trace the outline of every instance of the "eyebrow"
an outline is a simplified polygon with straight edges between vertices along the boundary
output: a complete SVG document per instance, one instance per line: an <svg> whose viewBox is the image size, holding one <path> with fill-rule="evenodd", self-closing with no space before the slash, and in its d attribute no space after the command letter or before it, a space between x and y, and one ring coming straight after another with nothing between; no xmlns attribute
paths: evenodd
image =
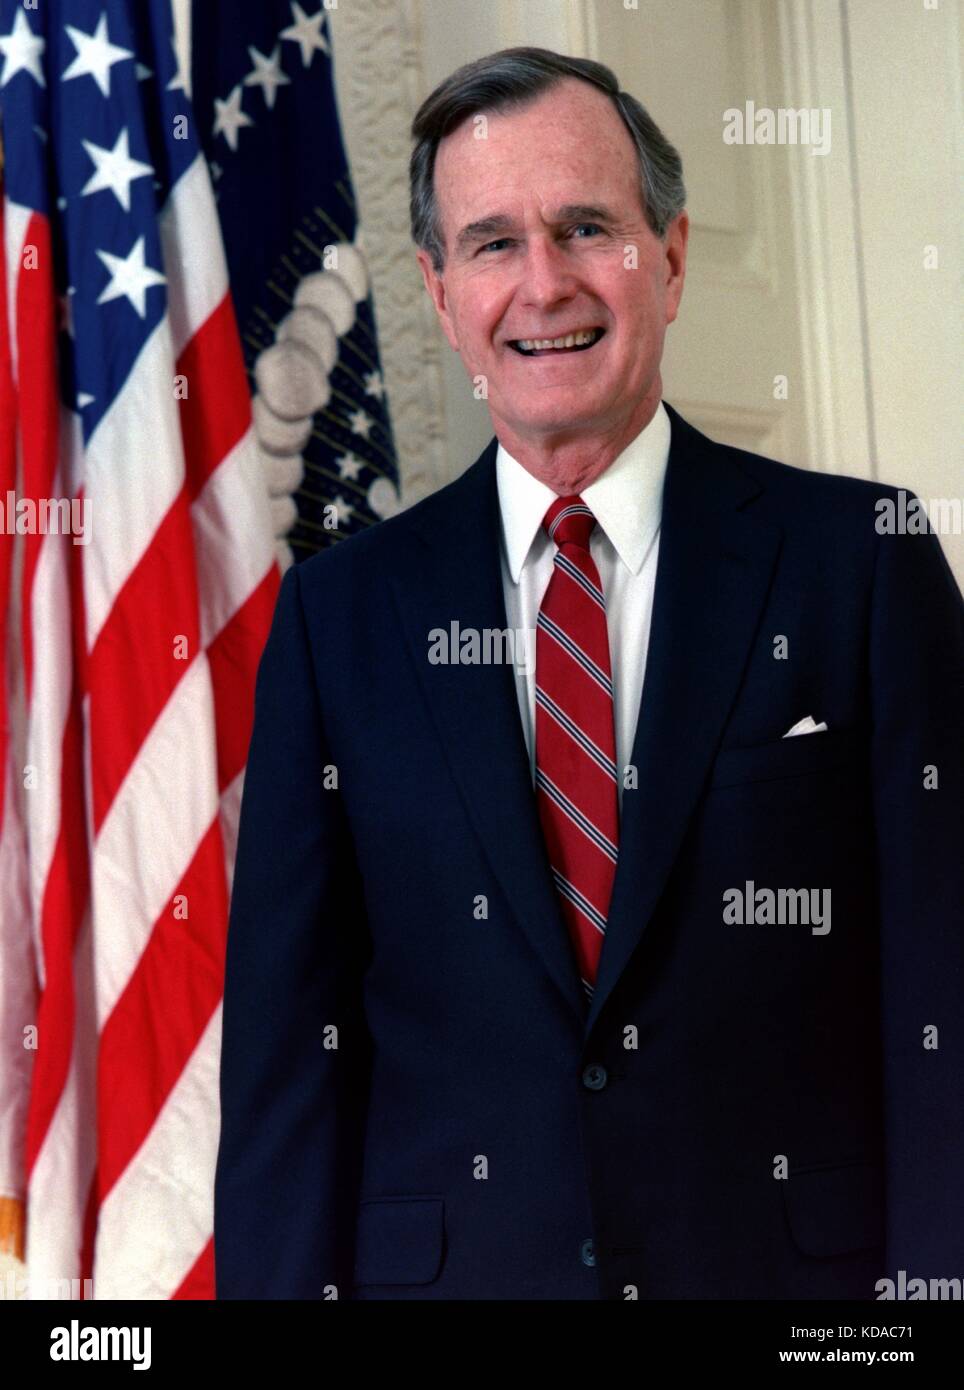
<svg viewBox="0 0 964 1390"><path fill-rule="evenodd" d="M483 239L494 239L514 226L513 219L506 213L495 213L467 224L459 232L456 238L456 249L460 252L467 250L470 246ZM589 221L612 224L617 220L611 210L602 205L572 203L560 206L548 220L552 225L573 221Z"/></svg>

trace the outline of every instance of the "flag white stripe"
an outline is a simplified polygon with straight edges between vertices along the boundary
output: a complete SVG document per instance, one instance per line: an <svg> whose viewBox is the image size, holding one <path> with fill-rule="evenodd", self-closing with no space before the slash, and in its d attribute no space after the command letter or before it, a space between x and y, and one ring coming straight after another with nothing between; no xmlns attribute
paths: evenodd
<svg viewBox="0 0 964 1390"><path fill-rule="evenodd" d="M34 954L30 928L30 912L26 868L25 843L14 781L12 760L9 756L0 772L4 779L3 813L0 828L0 960L4 965L0 977L0 1108L0 1196L24 1197L22 1155L33 1050L26 1047L23 1029L34 1022Z"/></svg>
<svg viewBox="0 0 964 1390"><path fill-rule="evenodd" d="M214 471L191 508L201 608L201 641L206 648L263 580L275 557L265 475L252 428L245 435ZM238 534L251 538L250 544L238 546Z"/></svg>
<svg viewBox="0 0 964 1390"><path fill-rule="evenodd" d="M171 1298L207 1244L213 1229L213 1184L220 1122L218 1082L222 1012L220 1003L140 1148L101 1205L94 1275L94 1299L154 1300Z"/></svg>
<svg viewBox="0 0 964 1390"><path fill-rule="evenodd" d="M34 577L30 615L33 655L33 683L27 722L25 763L36 783L24 791L23 802L29 847L31 906L40 979L45 983L46 971L40 937L43 899L61 827L61 787L63 742L70 700L72 677L72 642L67 572L68 536L47 535L40 547Z"/></svg>
<svg viewBox="0 0 964 1390"><path fill-rule="evenodd" d="M97 1042L93 1012L90 914L85 912L77 938L73 959L75 991L75 1024L69 1069L65 1083L30 1177L26 1251L26 1262L31 1279L30 1298L44 1299L48 1283L77 1278L85 1212L96 1163L96 1056Z"/></svg>
<svg viewBox="0 0 964 1390"><path fill-rule="evenodd" d="M174 394L170 325L165 316L145 343L123 388L98 425L87 446L85 468L85 496L89 498L93 540L84 553L84 584L88 651L92 648L127 578L151 544L160 525L183 486L185 473L178 407Z"/></svg>
<svg viewBox="0 0 964 1390"><path fill-rule="evenodd" d="M62 755L73 681L73 646L69 570L73 538L50 533L41 540L33 580L29 617L33 663L30 707L27 711L24 673L20 661L15 662L17 685L12 698L11 720L21 740L14 753L36 771L37 785L28 791L19 786L29 849L31 920L38 977L41 988L45 987L46 973L42 940L42 904L61 826ZM58 466L54 474L52 490L54 497L80 486L81 432L78 417L63 407L59 412ZM19 644L21 618L24 551L19 549L15 558L11 599L12 640Z"/></svg>
<svg viewBox="0 0 964 1390"><path fill-rule="evenodd" d="M198 155L174 186L159 220L159 226L164 264L163 268L168 277L168 314L175 361L198 329L220 304L228 290L228 276L215 204L206 163L202 155Z"/></svg>
<svg viewBox="0 0 964 1390"><path fill-rule="evenodd" d="M3 251L6 266L7 304L10 349L13 379L17 382L17 341L16 312L17 288L27 230L32 213L30 209L6 199L4 206L4 246Z"/></svg>
<svg viewBox="0 0 964 1390"><path fill-rule="evenodd" d="M93 848L93 902L98 939L110 945L97 951L96 968L98 1024L102 1029L143 953L157 919L183 875L219 809L213 697L207 656L202 653L190 665L145 739L105 819Z"/></svg>

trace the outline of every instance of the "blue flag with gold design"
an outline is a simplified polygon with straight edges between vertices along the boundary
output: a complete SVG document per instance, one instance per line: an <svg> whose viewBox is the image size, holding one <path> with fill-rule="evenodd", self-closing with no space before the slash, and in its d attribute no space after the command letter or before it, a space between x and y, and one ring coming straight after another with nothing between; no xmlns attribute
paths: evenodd
<svg viewBox="0 0 964 1390"><path fill-rule="evenodd" d="M201 140L211 171L228 262L229 277L252 391L255 428L267 466L276 530L283 559L286 545L296 562L397 509L398 469L377 341L369 270L358 233L357 211L335 99L331 32L322 0L195 0L192 17L192 94Z"/></svg>

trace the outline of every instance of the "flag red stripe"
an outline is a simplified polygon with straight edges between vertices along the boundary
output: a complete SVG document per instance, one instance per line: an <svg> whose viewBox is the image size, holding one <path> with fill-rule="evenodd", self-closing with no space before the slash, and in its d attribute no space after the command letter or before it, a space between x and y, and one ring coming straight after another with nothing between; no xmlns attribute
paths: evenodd
<svg viewBox="0 0 964 1390"><path fill-rule="evenodd" d="M118 596L90 654L88 663L92 814L96 835L146 736L200 649L199 610L191 521L186 491L182 489Z"/></svg>
<svg viewBox="0 0 964 1390"><path fill-rule="evenodd" d="M185 456L187 489L192 502L200 492L218 465L243 436L251 422L250 400L247 391L244 367L231 297L227 294L215 310L187 343L177 362L177 373L186 379L188 395L179 401L181 427ZM239 387L234 390L225 390L226 382ZM218 409L211 409L211 401L217 401Z"/></svg>
<svg viewBox="0 0 964 1390"><path fill-rule="evenodd" d="M2 178L0 178L0 489L6 517L7 492L14 488L16 480L16 440L14 428L16 398L13 381L10 347L6 274L5 235L2 190ZM7 688L5 661L7 649L8 611L13 550L13 535L8 533L9 523L9 517L0 537L0 828L3 824L9 737L8 733Z"/></svg>
<svg viewBox="0 0 964 1390"><path fill-rule="evenodd" d="M37 502L52 496L56 474L58 439L56 321L51 234L47 217L34 213L27 226L16 289L18 425L20 434L22 479L20 496ZM33 687L33 631L30 617L34 577L44 536L29 534L23 537L24 557L22 596L22 654L28 698Z"/></svg>
<svg viewBox="0 0 964 1390"><path fill-rule="evenodd" d="M255 676L281 581L277 567L274 563L261 582L207 650L213 688L217 737L218 782L222 793L245 765L253 721Z"/></svg>
<svg viewBox="0 0 964 1390"><path fill-rule="evenodd" d="M195 1263L182 1282L172 1295L173 1300L213 1300L215 1296L215 1279L214 1246L213 1237L208 1241Z"/></svg>

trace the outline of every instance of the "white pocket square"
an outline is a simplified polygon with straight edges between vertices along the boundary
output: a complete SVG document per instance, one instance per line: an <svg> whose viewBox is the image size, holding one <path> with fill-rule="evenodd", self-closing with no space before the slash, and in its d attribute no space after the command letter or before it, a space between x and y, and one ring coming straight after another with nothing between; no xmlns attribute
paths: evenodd
<svg viewBox="0 0 964 1390"><path fill-rule="evenodd" d="M812 717L808 715L791 727L783 737L787 737L823 731L826 731L828 726L825 722L815 723Z"/></svg>

